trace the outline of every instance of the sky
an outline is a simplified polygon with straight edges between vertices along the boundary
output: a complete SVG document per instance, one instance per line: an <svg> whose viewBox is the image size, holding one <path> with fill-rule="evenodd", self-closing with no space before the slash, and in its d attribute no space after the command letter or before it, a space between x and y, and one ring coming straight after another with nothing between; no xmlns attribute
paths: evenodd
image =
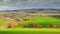
<svg viewBox="0 0 60 34"><path fill-rule="evenodd" d="M60 9L60 0L0 0L0 10L15 10L26 9L39 8L51 8L56 9Z"/></svg>

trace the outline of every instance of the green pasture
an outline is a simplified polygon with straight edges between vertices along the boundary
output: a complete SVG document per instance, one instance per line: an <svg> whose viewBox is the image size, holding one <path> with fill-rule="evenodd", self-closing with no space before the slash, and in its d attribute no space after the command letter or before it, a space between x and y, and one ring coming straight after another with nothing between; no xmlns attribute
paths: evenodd
<svg viewBox="0 0 60 34"><path fill-rule="evenodd" d="M0 20L0 24L3 24L8 22L8 20Z"/></svg>
<svg viewBox="0 0 60 34"><path fill-rule="evenodd" d="M0 34L60 34L60 29L58 28L39 28L41 29L37 28L0 28Z"/></svg>
<svg viewBox="0 0 60 34"><path fill-rule="evenodd" d="M57 24L55 25L59 27L60 25L60 19L51 17L33 17L33 19L31 20L26 20L19 23L21 24L25 24L23 25L31 23L37 23L43 26L47 26L51 24L52 23Z"/></svg>

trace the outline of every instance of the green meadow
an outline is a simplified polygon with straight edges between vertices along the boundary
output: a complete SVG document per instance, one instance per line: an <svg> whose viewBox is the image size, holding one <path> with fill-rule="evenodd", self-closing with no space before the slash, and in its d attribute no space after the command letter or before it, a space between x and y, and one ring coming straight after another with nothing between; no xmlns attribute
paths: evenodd
<svg viewBox="0 0 60 34"><path fill-rule="evenodd" d="M1 19L3 20L0 20L0 24L4 24L8 22L9 21L5 19Z"/></svg>
<svg viewBox="0 0 60 34"><path fill-rule="evenodd" d="M31 20L26 20L19 23L25 25L30 23L33 22L31 23L36 23L41 25L44 26L48 26L52 23L56 24L57 28L58 27L60 26L60 18L48 17L33 17L33 19Z"/></svg>
<svg viewBox="0 0 60 34"><path fill-rule="evenodd" d="M60 34L60 29L58 28L1 28L0 30L0 34Z"/></svg>
<svg viewBox="0 0 60 34"><path fill-rule="evenodd" d="M0 34L60 34L60 28L21 28L20 26L17 28L18 27L14 28L0 28ZM32 17L31 16L32 20L25 20L21 22L18 23L25 25L26 25L32 22L35 23L37 23L41 25L42 26L48 26L52 23L56 24L57 27L60 27L60 19L51 17ZM2 22L2 24L7 22L9 20L0 20L0 25ZM19 27L20 27L20 28L19 29Z"/></svg>

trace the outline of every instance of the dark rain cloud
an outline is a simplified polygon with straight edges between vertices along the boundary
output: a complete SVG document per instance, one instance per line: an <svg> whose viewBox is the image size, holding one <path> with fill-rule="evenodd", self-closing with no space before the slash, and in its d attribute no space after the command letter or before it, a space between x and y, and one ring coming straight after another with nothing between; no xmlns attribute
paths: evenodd
<svg viewBox="0 0 60 34"><path fill-rule="evenodd" d="M60 0L0 0L0 8L4 8L2 9L6 8L10 9L11 8L15 8L13 9L17 8L21 9L22 8L35 8L33 7L40 8L60 8Z"/></svg>

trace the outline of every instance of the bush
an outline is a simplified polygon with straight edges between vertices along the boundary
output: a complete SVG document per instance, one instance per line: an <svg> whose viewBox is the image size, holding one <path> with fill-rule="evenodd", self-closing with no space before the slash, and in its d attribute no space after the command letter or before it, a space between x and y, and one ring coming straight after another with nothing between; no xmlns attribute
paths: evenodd
<svg viewBox="0 0 60 34"><path fill-rule="evenodd" d="M15 18L15 19L18 23L19 19L19 18Z"/></svg>
<svg viewBox="0 0 60 34"><path fill-rule="evenodd" d="M12 25L10 24L9 23L7 28L12 28Z"/></svg>
<svg viewBox="0 0 60 34"><path fill-rule="evenodd" d="M39 24L35 23L29 23L25 25L22 26L25 28L41 28L41 26Z"/></svg>
<svg viewBox="0 0 60 34"><path fill-rule="evenodd" d="M56 28L56 26L53 22L50 26L52 28Z"/></svg>

